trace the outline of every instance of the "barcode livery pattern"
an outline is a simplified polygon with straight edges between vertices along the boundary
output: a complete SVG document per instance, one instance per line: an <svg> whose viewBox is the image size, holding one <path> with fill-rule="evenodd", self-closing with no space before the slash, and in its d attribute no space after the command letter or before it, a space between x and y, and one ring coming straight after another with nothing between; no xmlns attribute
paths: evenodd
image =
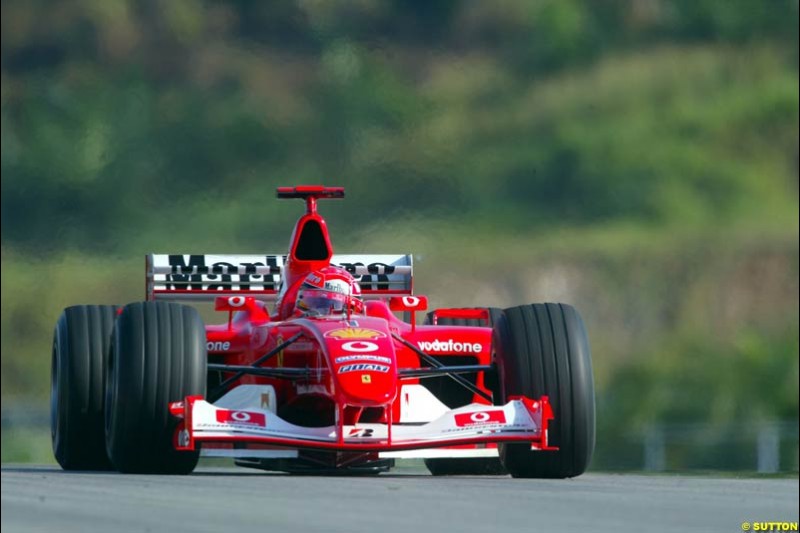
<svg viewBox="0 0 800 533"><path fill-rule="evenodd" d="M286 261L286 255L223 255L201 254L152 254L147 257L147 285L148 299L188 294L242 292L256 294L267 297L277 294L280 288L283 267ZM361 256L347 255L333 256L331 263L344 267L356 277L365 293L387 293L410 294L412 289L412 257L408 254L398 255L369 255Z"/></svg>

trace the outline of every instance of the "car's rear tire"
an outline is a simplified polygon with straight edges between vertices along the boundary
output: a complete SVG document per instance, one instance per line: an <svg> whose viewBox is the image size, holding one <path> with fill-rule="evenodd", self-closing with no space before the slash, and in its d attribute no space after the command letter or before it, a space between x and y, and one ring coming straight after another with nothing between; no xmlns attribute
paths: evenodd
<svg viewBox="0 0 800 533"><path fill-rule="evenodd" d="M424 460L425 465L432 475L437 476L466 475L503 475L508 474L498 457L479 457L477 458L430 458ZM489 312L489 324L481 319L460 319L443 317L437 320L437 325L450 326L491 327L504 312L498 308L487 308ZM426 314L424 324L433 324L433 312Z"/></svg>
<svg viewBox="0 0 800 533"><path fill-rule="evenodd" d="M549 428L549 444L559 447L559 451L531 451L530 446L523 444L504 444L499 447L501 461L512 476L524 478L564 478L578 476L586 470L591 460L595 442L595 401L590 349L584 324L578 312L571 305L547 303L507 308L495 326L494 339L495 359L499 368L501 394L504 401L510 396L519 394L535 399L545 394L549 397L555 417Z"/></svg>
<svg viewBox="0 0 800 533"><path fill-rule="evenodd" d="M182 400L189 395L205 395L207 366L206 339L204 325L197 311L193 308L174 303L156 302L142 302L127 305L117 319L108 367L105 428L107 451L115 469L128 473L188 474L196 467L200 452L175 451L174 445L175 421L169 411L169 403Z"/></svg>
<svg viewBox="0 0 800 533"><path fill-rule="evenodd" d="M118 307L109 305L80 305L66 308L62 313L55 327L52 354L51 391L51 433L53 450L56 460L64 470L108 470L112 466L106 453L104 433L104 387L105 373L111 335Z"/></svg>

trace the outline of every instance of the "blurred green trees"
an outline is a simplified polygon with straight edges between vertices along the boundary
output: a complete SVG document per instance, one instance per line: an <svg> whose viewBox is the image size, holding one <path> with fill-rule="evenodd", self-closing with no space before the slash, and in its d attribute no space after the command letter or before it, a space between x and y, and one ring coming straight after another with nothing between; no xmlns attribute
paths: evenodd
<svg viewBox="0 0 800 533"><path fill-rule="evenodd" d="M452 214L528 230L531 226L614 222L720 224L747 217L794 215L797 202L797 3L790 1L548 1L365 3L287 2L140 2L88 0L83 2L3 2L2 186L2 238L7 247L54 251L65 247L126 253L133 245L152 246L166 224L185 241L193 231L196 206L214 204L215 219L203 231L210 242L227 242L233 231L249 246L263 246L263 237L247 231L258 212L252 199L266 201L277 183L317 182L342 183L360 198L361 211L343 210L332 215L349 230L376 216L395 213ZM132 224L147 238L131 235ZM267 227L278 219L261 217Z"/></svg>

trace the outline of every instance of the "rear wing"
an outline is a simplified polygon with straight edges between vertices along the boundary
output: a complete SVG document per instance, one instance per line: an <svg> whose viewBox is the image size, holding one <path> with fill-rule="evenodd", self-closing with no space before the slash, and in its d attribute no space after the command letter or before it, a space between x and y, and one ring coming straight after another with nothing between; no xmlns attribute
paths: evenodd
<svg viewBox="0 0 800 533"><path fill-rule="evenodd" d="M276 301L281 286L283 269L286 259L285 255L148 254L146 258L146 300L188 300L211 301L216 297L229 295L254 297L264 301ZM413 294L413 260L411 254L387 255L334 255L331 259L331 264L345 267L359 282L365 299L374 299L393 296Z"/></svg>

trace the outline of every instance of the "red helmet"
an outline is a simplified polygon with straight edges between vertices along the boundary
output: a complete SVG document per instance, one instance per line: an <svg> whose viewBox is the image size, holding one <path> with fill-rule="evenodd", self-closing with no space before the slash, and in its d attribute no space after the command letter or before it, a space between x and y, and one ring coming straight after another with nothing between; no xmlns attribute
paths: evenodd
<svg viewBox="0 0 800 533"><path fill-rule="evenodd" d="M309 273L303 282L298 292L296 302L296 309L305 314L321 316L350 313L362 314L364 310L360 286L349 272L341 267L329 266L322 269Z"/></svg>

